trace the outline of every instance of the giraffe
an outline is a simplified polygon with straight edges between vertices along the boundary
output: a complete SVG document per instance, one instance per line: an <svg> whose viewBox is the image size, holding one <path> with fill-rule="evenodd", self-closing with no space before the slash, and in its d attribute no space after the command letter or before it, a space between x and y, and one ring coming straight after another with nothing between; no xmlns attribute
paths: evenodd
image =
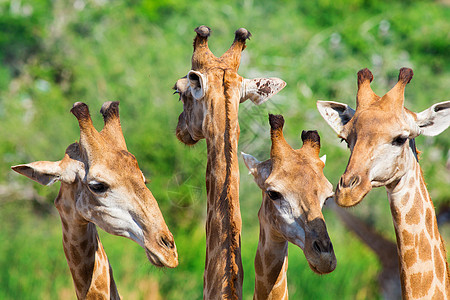
<svg viewBox="0 0 450 300"><path fill-rule="evenodd" d="M295 151L286 141L283 136L284 119L282 115L270 115L269 119L271 130L272 146L269 159L261 162L249 154L242 153L243 158L246 165L262 192L262 203L258 215L260 226L260 235L255 260L255 286L254 299L288 299L287 277L288 257L288 241L302 249L311 269L318 274L324 274L333 271L336 266L336 259L331 241L328 235L321 209L327 198L333 197L333 187L323 174L324 158L319 158L320 144L320 138L317 131L303 131L301 137L304 145Z"/></svg>
<svg viewBox="0 0 450 300"><path fill-rule="evenodd" d="M67 148L63 159L55 162L41 161L13 166L13 170L43 185L50 185L58 181L62 182L55 204L61 219L63 235L63 247L73 280L78 299L120 299L109 262L98 235L96 225L109 233L131 239L143 247L150 262L156 266L172 268L178 266L178 257L173 237L164 220L157 203L151 192L145 185L145 179L134 156L128 152L122 132L119 117L118 102L105 102L101 110L105 124L100 133L93 126L88 107L85 103L76 102L71 110L78 120L80 129L80 142L75 142Z"/></svg>
<svg viewBox="0 0 450 300"><path fill-rule="evenodd" d="M351 213L347 209L337 206L334 200L332 201L327 201L326 207L331 208L337 215L347 228L355 234L364 244L368 246L377 257L381 265L381 270L378 275L378 284L380 293L385 300L396 300L401 298L401 287L399 271L399 265L397 255L397 247L395 243L379 233L371 226Z"/></svg>
<svg viewBox="0 0 450 300"><path fill-rule="evenodd" d="M234 41L229 49L218 59L208 48L209 27L203 25L195 29L194 49L191 62L193 66L186 76L178 80L174 87L183 103L183 110L179 117L176 132L177 138L185 144L192 145L205 137L207 148L206 185L207 197L206 244L206 256L203 295L204 299L241 299L243 276L240 243L241 221L239 202L239 174L237 150L239 136L238 109L239 104L249 99L256 104L261 104L284 87L285 82L277 78L267 78L245 79L238 75L241 53L245 47L245 42L251 35L248 30L241 28L236 31Z"/></svg>
<svg viewBox="0 0 450 300"><path fill-rule="evenodd" d="M382 97L377 96L370 87L370 83L373 79L372 73L367 69L359 70L358 75L357 107L356 111L345 104L328 101L318 101L318 110L326 121L349 146L351 153L347 167L336 188L336 202L341 206L353 206L359 203L373 187L386 186L397 239L397 244L400 267L400 274L403 299L450 299L449 272L444 244L438 230L434 207L426 187L419 163L414 140L418 135L435 136L450 126L450 101L435 104L421 113L414 113L404 107L404 90L414 74L410 68L401 68L398 81L394 87Z"/></svg>

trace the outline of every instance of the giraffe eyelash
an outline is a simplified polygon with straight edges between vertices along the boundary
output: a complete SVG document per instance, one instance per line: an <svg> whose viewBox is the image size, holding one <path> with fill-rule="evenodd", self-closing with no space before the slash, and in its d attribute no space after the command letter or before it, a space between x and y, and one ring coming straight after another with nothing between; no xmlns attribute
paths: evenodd
<svg viewBox="0 0 450 300"><path fill-rule="evenodd" d="M96 194L102 194L106 192L109 188L109 185L105 183L94 181L93 181L89 183L88 186L91 191Z"/></svg>
<svg viewBox="0 0 450 300"><path fill-rule="evenodd" d="M281 193L274 191L268 190L270 191L266 191L266 192L270 199L275 200L279 200L283 198L281 194Z"/></svg>
<svg viewBox="0 0 450 300"><path fill-rule="evenodd" d="M173 94L173 95L178 94L179 94L179 100L177 101L181 101L182 96L181 98L181 92L178 90L176 90Z"/></svg>
<svg viewBox="0 0 450 300"><path fill-rule="evenodd" d="M346 142L347 146L348 149L349 147L349 145L346 139L345 138L341 138L341 142L340 140L341 144L344 140Z"/></svg>
<svg viewBox="0 0 450 300"><path fill-rule="evenodd" d="M151 181L152 180L148 179L147 178L142 171L141 169L141 173L144 181L144 184L147 184L151 182Z"/></svg>

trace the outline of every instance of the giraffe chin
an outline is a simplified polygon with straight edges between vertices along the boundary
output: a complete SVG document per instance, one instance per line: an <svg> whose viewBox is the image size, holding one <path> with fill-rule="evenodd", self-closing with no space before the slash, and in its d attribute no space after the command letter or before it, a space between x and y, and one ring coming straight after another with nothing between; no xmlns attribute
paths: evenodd
<svg viewBox="0 0 450 300"><path fill-rule="evenodd" d="M178 259L176 256L175 259L168 261L166 261L160 258L159 256L147 249L145 249L146 254L149 261L155 266L159 268L167 267L170 268L175 268L178 264Z"/></svg>
<svg viewBox="0 0 450 300"><path fill-rule="evenodd" d="M335 260L330 260L330 262L326 264L323 265L325 266L315 266L308 261L308 264L310 268L313 272L317 274L322 275L330 273L335 270L336 266L336 260L334 259Z"/></svg>
<svg viewBox="0 0 450 300"><path fill-rule="evenodd" d="M344 207L350 207L355 206L361 202L364 198L370 191L372 187L369 182L369 185L360 185L353 188L345 188L338 186L335 193L335 201L339 206Z"/></svg>
<svg viewBox="0 0 450 300"><path fill-rule="evenodd" d="M177 129L176 135L179 141L180 141L186 145L191 146L195 145L198 141L199 140L194 140L190 134L187 131L183 133L182 131Z"/></svg>
<svg viewBox="0 0 450 300"><path fill-rule="evenodd" d="M315 249L305 249L304 251L305 257L311 270L316 273L320 275L329 273L335 270L337 264L337 260L331 243L331 241L328 246L322 245L321 250L319 252ZM327 247L328 249L324 248Z"/></svg>
<svg viewBox="0 0 450 300"><path fill-rule="evenodd" d="M200 139L194 139L188 129L185 118L185 112L183 111L180 115L176 129L176 133L175 133L178 140L185 144L189 146L196 144Z"/></svg>

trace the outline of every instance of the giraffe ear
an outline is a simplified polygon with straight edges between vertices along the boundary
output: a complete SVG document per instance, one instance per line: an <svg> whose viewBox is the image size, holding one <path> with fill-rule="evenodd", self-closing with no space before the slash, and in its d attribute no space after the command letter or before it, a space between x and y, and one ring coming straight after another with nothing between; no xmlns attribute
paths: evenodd
<svg viewBox="0 0 450 300"><path fill-rule="evenodd" d="M57 181L60 180L62 171L60 165L60 161L55 162L43 161L40 161L27 164L12 166L12 170L29 178L43 185L47 185L47 186L51 185Z"/></svg>
<svg viewBox="0 0 450 300"><path fill-rule="evenodd" d="M190 72L189 70L187 77L190 90L193 97L197 100L199 100L203 98L206 93L207 87L207 81L206 76L205 76L201 73L197 71L191 70Z"/></svg>
<svg viewBox="0 0 450 300"><path fill-rule="evenodd" d="M256 176L257 172L257 167L259 164L261 162L254 157L252 155L241 152L244 162L246 166L249 170L249 173L253 175L254 176Z"/></svg>
<svg viewBox="0 0 450 300"><path fill-rule="evenodd" d="M344 125L348 123L353 116L355 112L351 107L345 104L337 102L329 101L317 101L317 107L321 115L330 126L339 136L343 137L343 131Z"/></svg>
<svg viewBox="0 0 450 300"><path fill-rule="evenodd" d="M60 161L53 162L47 161L39 161L27 164L12 166L12 170L33 180L43 185L51 185L57 181L68 183L72 183L78 178L85 178L85 166L83 162L77 158L78 152L78 143L74 143L67 148L65 157Z"/></svg>
<svg viewBox="0 0 450 300"><path fill-rule="evenodd" d="M243 79L240 94L240 103L242 103L249 99L255 104L258 105L262 104L286 86L286 82L278 78L257 78L253 79Z"/></svg>
<svg viewBox="0 0 450 300"><path fill-rule="evenodd" d="M420 133L426 136L435 136L439 134L445 130L450 126L450 100L445 102L441 102L433 105L429 108L417 114L416 123L420 128Z"/></svg>
<svg viewBox="0 0 450 300"><path fill-rule="evenodd" d="M261 189L265 189L264 187L264 183L269 176L271 172L271 162L270 160L262 162L261 162L251 155L241 152L242 155L246 166L249 170L249 173L253 175L254 179L257 184Z"/></svg>
<svg viewBox="0 0 450 300"><path fill-rule="evenodd" d="M325 165L326 163L326 155L324 155L320 157L320 159Z"/></svg>

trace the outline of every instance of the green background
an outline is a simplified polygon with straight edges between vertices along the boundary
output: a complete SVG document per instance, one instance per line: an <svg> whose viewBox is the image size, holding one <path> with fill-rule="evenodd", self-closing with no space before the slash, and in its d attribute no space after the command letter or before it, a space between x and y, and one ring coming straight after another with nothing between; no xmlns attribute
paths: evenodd
<svg viewBox="0 0 450 300"><path fill-rule="evenodd" d="M417 113L438 102L450 99L450 1L400 1L328 0L306 1L271 0L261 1L179 1L171 0L151 1L63 0L43 1L11 0L0 3L0 299L72 299L76 296L63 252L59 217L52 203L58 192L59 183L51 187L43 187L11 171L9 166L39 160L60 160L66 147L80 137L77 121L69 111L75 101L85 101L90 107L95 124L99 130L103 122L98 111L104 101L119 100L123 130L129 151L136 156L143 171L151 181L148 186L155 196L177 244L180 262L176 269L157 269L147 261L143 249L129 240L99 232L112 266L119 291L125 299L201 299L202 292L205 246L204 225L206 206L205 178L206 150L204 141L193 147L183 146L174 135L177 119L182 107L172 89L175 81L189 72L195 27L204 24L211 27L210 48L218 57L230 47L236 28L245 27L253 34L243 55L239 74L245 77L281 77L288 85L265 104L256 107L249 101L241 105L239 118L241 129L239 149L262 160L268 159L270 146L267 112L284 114L286 120L285 135L292 147L301 147L300 130L318 129L322 139L322 153L327 155L326 175L334 186L345 169L349 152L319 115L315 104L318 99L344 102L355 107L356 72L366 66L374 73L373 90L381 96L394 85L401 67L412 67L415 74L406 91L406 106ZM288 280L290 299L380 299L376 279L381 265L369 249L343 227L332 211L325 210L324 214L338 261L336 271L320 277L310 270L299 247L290 246ZM417 142L428 187L438 212L450 203L450 135L448 130L436 137L418 137ZM257 214L261 201L261 193L240 158L241 179L240 198L243 223L242 238L242 254L244 266L244 299L252 299L254 280L253 262L259 234ZM351 210L392 240L395 239L386 193L382 187L372 191L361 205ZM450 239L450 231L447 225L440 228L444 238Z"/></svg>

